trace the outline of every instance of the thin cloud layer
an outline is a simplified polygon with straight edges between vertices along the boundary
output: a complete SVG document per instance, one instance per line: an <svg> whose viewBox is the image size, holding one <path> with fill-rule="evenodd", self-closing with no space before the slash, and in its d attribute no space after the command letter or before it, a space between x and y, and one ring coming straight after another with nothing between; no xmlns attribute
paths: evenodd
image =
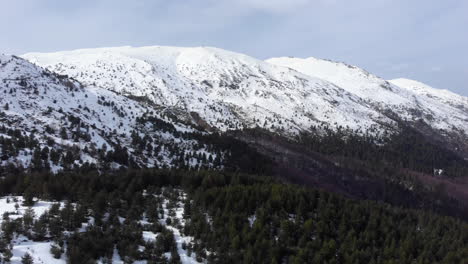
<svg viewBox="0 0 468 264"><path fill-rule="evenodd" d="M371 0L346 1L342 0L178 0L171 1L153 0L90 0L76 1L42 0L18 0L14 1L0 0L3 12L0 18L0 52L19 54L32 51L52 51L91 47L133 45L214 46L240 52L263 59L280 56L315 57L337 60L360 66L387 79L401 77L417 79L436 87L449 89L468 96L468 77L465 73L468 59L468 36L465 32L468 22L468 2L456 0L439 1Z"/></svg>
<svg viewBox="0 0 468 264"><path fill-rule="evenodd" d="M276 13L280 13L291 12L303 7L307 6L312 1L304 0L291 0L287 1L281 0L237 0L232 2L236 2L245 7L248 8L259 10ZM230 2L232 1L225 1Z"/></svg>

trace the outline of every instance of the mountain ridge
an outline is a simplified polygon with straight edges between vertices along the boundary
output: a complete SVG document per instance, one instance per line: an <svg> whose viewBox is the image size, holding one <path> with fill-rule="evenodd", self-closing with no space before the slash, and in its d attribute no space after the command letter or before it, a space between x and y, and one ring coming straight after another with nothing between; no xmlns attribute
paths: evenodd
<svg viewBox="0 0 468 264"><path fill-rule="evenodd" d="M430 200L438 184L464 175L468 167L463 157L468 157L465 102L463 97L454 97L454 101L447 102L451 95L419 87L424 93L418 94L402 84L397 85L354 66L315 59L293 60L300 64L291 64L290 58L271 59L265 62L245 55L213 48L146 47L142 48L120 47L116 48L87 49L49 54L27 54L22 57L2 57L0 92L6 95L0 98L1 111L0 143L3 173L8 173L8 166L21 166L32 171L51 170L55 172L83 169L104 171L132 168L213 169L275 176L289 182L314 186L360 199L373 199L416 208L427 208L438 203ZM441 195L439 209L450 215L464 214L463 205L451 199L463 200L466 184L460 180L462 192L454 197ZM412 192L419 184L414 177L418 172L424 182L422 190ZM22 79L33 75L44 81Z"/></svg>
<svg viewBox="0 0 468 264"><path fill-rule="evenodd" d="M312 58L305 59L281 57L264 61L242 54L211 47L187 47L149 46L136 48L125 46L112 48L84 49L51 53L27 53L23 57L54 72L72 77L87 85L94 85L126 95L146 97L153 103L195 114L209 129L223 131L259 127L288 136L308 131L313 127L331 126L335 128L346 127L364 133L397 133L398 122L410 123L431 137L443 134L442 138L450 139L452 145L459 145L468 158L468 99L422 85L415 90L381 78L361 68L344 63Z"/></svg>
<svg viewBox="0 0 468 264"><path fill-rule="evenodd" d="M468 128L468 122L466 111L462 110L468 106L468 98L451 93L463 109L459 110L459 106L448 108L443 102L434 100L431 98L437 94L448 94L442 90L433 88L419 82L419 89L411 89L403 82L385 80L362 69L347 64L312 58L303 59L282 57L266 60L272 63L292 68L304 73L320 78L324 78L330 81L356 95L375 104L385 104L404 119L413 120L420 118L432 126L437 129L451 129L451 127L461 127L466 133Z"/></svg>
<svg viewBox="0 0 468 264"><path fill-rule="evenodd" d="M99 87L84 86L79 82L62 75L58 75L40 67L36 66L21 58L13 56L1 55L0 62L1 95L0 102L3 110L0 112L1 132L2 167L12 163L20 167L41 169L46 168L56 171L64 169L64 164L71 168L75 165L82 166L86 164L96 166L108 160L111 167L128 166L147 166L151 167L172 166L177 155L167 144L174 144L181 152L187 152L187 163L194 165L198 163L189 157L205 154L215 158L215 154L205 150L205 146L183 135L198 131L195 127L170 119L158 108ZM138 144L145 144L140 151Z"/></svg>
<svg viewBox="0 0 468 264"><path fill-rule="evenodd" d="M342 125L346 125L358 128L357 123L361 122L363 127L368 128L371 124L367 124L367 119L387 119L386 122L391 122L388 118L368 108L365 103L338 87L325 81L303 75L295 71L269 64L242 54L234 53L213 48L182 48L184 53L179 54L170 62L170 66L177 70L172 72L163 71L170 67L166 65L168 56L158 56L156 61L152 61L154 69L164 68L161 74L155 77L155 84L167 74L174 76L179 76L179 83L185 84L185 92L189 92L191 96L201 96L195 92L202 91L206 92L201 97L205 105L208 103L224 109L229 112L229 106L250 112L259 113L249 115L241 111L233 111L238 115L242 115L244 120L239 120L238 125L252 127L254 120L267 117L274 120L276 114L288 121L290 127L302 129L307 129L312 125L317 125L322 122L331 123L335 120ZM52 63L46 57L43 64L40 59L49 55L30 54L25 56L38 64L79 79L78 72L71 68L80 68L79 72L88 71L93 67L102 68L97 65L99 58L93 57L96 63L81 65L77 61L70 62L70 67ZM165 54L180 49L171 47L148 47L132 49L125 46L122 52L121 48L103 50L99 49L100 56L116 50L118 55L133 50L137 55L131 54L127 56L134 58L142 55L138 52L152 51L160 55L160 50L168 49ZM74 52L55 53L59 61L75 60L70 54ZM208 111L204 119L209 119L209 115L217 114L202 107L191 107L197 112ZM118 84L103 80L99 85L119 89ZM187 105L197 103L178 94L177 99ZM341 107L335 104L351 104L358 114L349 113L349 107ZM75 52L85 52L86 56L93 56L94 50L81 50ZM176 93L183 88L177 87L167 87L171 92ZM115 62L108 57L106 63L115 68ZM159 90L167 89L160 81L158 86ZM294 112L301 116L289 120ZM162 97L166 98L171 96L163 93ZM190 58L199 56L195 62ZM147 55L150 59L156 55ZM90 79L94 82L97 76ZM377 121L371 123L378 126ZM348 98L342 99L343 94ZM361 119L360 115L367 116ZM255 124L262 127L264 124ZM147 90L149 85L143 88ZM312 102L306 103L306 99ZM219 114L217 118L223 118ZM216 126L223 126L218 123Z"/></svg>

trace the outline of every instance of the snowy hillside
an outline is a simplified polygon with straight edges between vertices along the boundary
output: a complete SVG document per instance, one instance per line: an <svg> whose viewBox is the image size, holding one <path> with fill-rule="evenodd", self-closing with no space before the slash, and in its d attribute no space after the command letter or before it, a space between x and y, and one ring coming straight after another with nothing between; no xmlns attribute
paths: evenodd
<svg viewBox="0 0 468 264"><path fill-rule="evenodd" d="M390 110L396 113L401 119L411 121L423 120L434 128L450 131L456 129L460 129L468 134L468 98L443 90L435 89L421 83L414 81L402 79L387 81L364 70L347 64L313 58L302 59L298 58L289 58L288 57L268 59L267 62L277 65L288 67L307 75L326 80L336 85L366 101L378 109L385 110Z"/></svg>
<svg viewBox="0 0 468 264"><path fill-rule="evenodd" d="M395 85L408 90L428 100L432 100L439 103L443 104L447 104L455 108L457 108L467 113L468 111L468 98L454 93L447 90L436 89L425 84L414 80L401 78L397 79L389 80L389 82Z"/></svg>
<svg viewBox="0 0 468 264"><path fill-rule="evenodd" d="M55 204L57 208L63 207L63 204L46 201L36 201L33 206L28 207L23 204L24 200L23 196L9 196L0 198L0 214L5 217L0 222L6 226L11 221L21 220L26 214L26 218L31 217L35 220L38 220L40 216L49 211L51 207ZM65 258L54 259L49 251L54 242L48 241L38 241L34 242L23 235L19 235L11 240L11 245L12 243L10 263L15 264L21 264L21 258L27 253L33 256L34 263L53 264L57 263L58 264L66 263Z"/></svg>
<svg viewBox="0 0 468 264"><path fill-rule="evenodd" d="M69 212L73 213L81 212L82 216L77 224L80 228L75 227L70 230L62 230L61 237L67 239L78 233L92 232L96 221L93 216L88 216L81 206L74 203L46 201L33 199L31 205L26 206L24 196L8 196L0 198L0 213L3 217L0 221L0 225L4 226L1 239L10 238L11 247L7 250L2 249L0 257L8 263L17 264L22 263L22 257L28 253L36 264L64 264L70 261L64 253L67 246L59 242L59 238L54 237L54 233L48 227L48 223ZM153 202L157 202L160 207L153 203L154 211L144 215L138 222L139 228L134 236L140 238L133 242L139 244L138 248L142 253L150 252L151 248L147 245L152 246L161 241L162 237L169 235L173 242L174 252L161 252L161 258L168 260L176 256L180 261L180 263L189 264L206 263L207 261L197 255L191 250L187 250L187 245L194 245L195 238L183 234L183 229L186 222L184 218L184 205L187 200L187 195L180 189L171 190L156 194L149 194L145 191L142 195L149 197ZM130 262L122 258L118 249L114 248L112 256L100 259L97 263L110 263L121 264ZM118 216L118 221L123 226L126 222L126 216ZM149 262L146 260L139 260L130 263L145 264ZM21 231L11 232L16 226L22 226ZM60 249L57 253L52 250L55 248Z"/></svg>
<svg viewBox="0 0 468 264"><path fill-rule="evenodd" d="M212 161L217 155L207 152L207 147L183 135L187 132L196 131L191 128L163 117L161 109L126 97L109 90L89 85L85 86L65 76L57 75L32 64L18 57L2 55L0 59L0 141L1 165L13 164L26 167L49 168L55 171L68 167L81 166L85 164L116 167L123 165L128 166L134 165L147 167L162 166L175 166L174 160L184 156L185 165L191 166L200 165L197 158L203 155L211 155Z"/></svg>
<svg viewBox="0 0 468 264"><path fill-rule="evenodd" d="M386 81L355 66L317 59L278 58L263 61L244 55L214 48L128 47L89 49L43 54L32 53L22 56L36 65L20 58L2 55L0 64L1 120L0 134L3 165L14 164L31 167L51 167L54 171L90 163L110 168L122 166L184 166L193 167L201 165L220 167L227 150L216 149L208 143L200 144L191 132L206 131L223 131L259 127L288 136L319 126L342 127L373 133L396 130L395 118L415 123L421 120L430 125L436 133L443 135L455 135L456 141L450 143L455 146L467 139L468 125L468 99L446 91L434 89L414 81L401 80ZM16 143L17 133L22 141Z"/></svg>
<svg viewBox="0 0 468 264"><path fill-rule="evenodd" d="M0 192L0 213L5 213L1 220L0 259L18 263L29 255L37 263L235 263L241 259L247 263L273 262L324 263L320 258L298 258L306 250L325 252L331 256L352 256L357 250L349 246L333 249L336 241L325 242L332 237L347 237L370 244L376 241L364 227L384 215L382 223L405 222L397 232L379 232L387 236L382 239L406 246L408 237L431 238L421 244L433 243L434 234L424 232L447 224L450 228L434 247L454 246L446 255L458 254L463 247L460 222L425 224L417 222L430 216L420 211L411 213L410 208L428 210L445 215L468 218L466 183L468 172L468 113L468 98L406 79L387 81L354 66L322 60L281 58L262 61L240 54L214 48L120 47L41 54L25 54L23 58L0 54ZM375 260L386 254L387 247L376 245ZM301 187L302 185L340 194L332 197L329 193ZM444 256L426 262L441 262ZM347 126L355 131L338 129ZM352 263L369 263L366 259ZM138 170L145 167L160 169Z"/></svg>
<svg viewBox="0 0 468 264"><path fill-rule="evenodd" d="M290 133L308 129L312 126L325 123L334 126L341 126L364 130L373 127L380 128L382 123L392 123L387 117L372 108L362 99L327 81L306 75L284 67L278 66L240 54L214 48L144 47L140 48L121 47L81 50L44 54L33 53L24 55L25 58L54 72L71 76L86 85L91 85L136 96L146 96L156 104L177 107L188 112L196 112L209 126L222 130L260 126L275 131Z"/></svg>

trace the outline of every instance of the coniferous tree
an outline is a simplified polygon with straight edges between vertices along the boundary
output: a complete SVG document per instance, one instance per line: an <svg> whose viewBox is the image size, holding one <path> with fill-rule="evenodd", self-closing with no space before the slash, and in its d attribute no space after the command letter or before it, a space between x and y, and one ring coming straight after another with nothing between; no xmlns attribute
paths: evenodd
<svg viewBox="0 0 468 264"><path fill-rule="evenodd" d="M28 253L26 253L21 259L21 263L24 264L32 264L34 263L33 260L32 256Z"/></svg>

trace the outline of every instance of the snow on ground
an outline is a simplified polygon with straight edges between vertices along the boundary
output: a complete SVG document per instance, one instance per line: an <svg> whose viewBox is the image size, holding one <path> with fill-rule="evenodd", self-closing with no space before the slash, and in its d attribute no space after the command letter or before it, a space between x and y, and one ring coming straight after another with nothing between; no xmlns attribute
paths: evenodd
<svg viewBox="0 0 468 264"><path fill-rule="evenodd" d="M115 247L114 249L112 259L112 264L125 264L125 262L123 261L118 253L118 251ZM146 261L134 261L133 264L145 264L148 262ZM103 261L98 259L97 264L103 264Z"/></svg>
<svg viewBox="0 0 468 264"><path fill-rule="evenodd" d="M150 231L143 231L143 234L142 235L144 240L148 242L152 242L156 241L157 236L158 235Z"/></svg>
<svg viewBox="0 0 468 264"><path fill-rule="evenodd" d="M27 239L26 237L21 236L16 238L12 241L13 245L13 251L12 249L13 256L11 259L12 264L21 264L21 258L28 252L33 258L35 264L66 264L64 253L60 259L55 259L50 252L50 249L53 242L35 242Z"/></svg>
<svg viewBox="0 0 468 264"><path fill-rule="evenodd" d="M17 264L21 263L21 258L28 252L33 258L35 264L65 264L66 262L63 255L61 259L54 259L50 252L50 249L52 242L38 242L32 241L22 235L12 240L13 247L12 251L13 255L11 259L11 264ZM24 198L21 196L8 196L0 198L0 216L3 216L4 213L8 213L10 219L16 219L22 216L28 207L22 205ZM31 208L34 210L36 220L44 213L51 208L54 202L38 200ZM0 224L3 220L3 217L0 218Z"/></svg>
<svg viewBox="0 0 468 264"><path fill-rule="evenodd" d="M175 215L173 218L178 220L182 227L185 225L185 219L183 218L184 212L184 202L186 198L186 194L181 191L178 191L183 194L180 197L182 201L177 202L177 206L174 208L168 208L169 200L164 197L163 204L164 215L159 221L160 223L173 232L175 241L176 241L178 254L180 255L181 262L184 264L196 264L200 263L195 259L195 253L189 256L186 250L182 248L182 244L185 242L187 245L195 239L190 236L184 236L181 231L181 230L174 226L166 224L166 221L169 216L170 210L175 210Z"/></svg>
<svg viewBox="0 0 468 264"><path fill-rule="evenodd" d="M256 215L251 215L253 216L249 216L248 219L250 227L252 227L256 220Z"/></svg>
<svg viewBox="0 0 468 264"><path fill-rule="evenodd" d="M8 196L0 198L0 217L5 213L9 213L10 219L15 219L21 217L24 213L28 207L23 205L24 198L21 196ZM50 207L56 202L37 200L31 208L35 211L35 217L37 218L45 212L50 209ZM0 218L0 224L4 219ZM15 205L18 205L18 209L16 209Z"/></svg>
<svg viewBox="0 0 468 264"><path fill-rule="evenodd" d="M63 254L61 259L54 259L50 252L50 248L53 242L42 242L32 241L22 235L12 240L13 248L12 252L13 256L11 260L11 264L17 264L21 263L21 259L27 252L32 256L35 264L66 264L65 254ZM200 262L196 261L194 252L190 257L187 253L188 252L181 247L184 242L188 244L193 241L193 237L183 235L180 229L174 226L165 224L170 214L171 209L176 213L172 218L177 219L183 228L185 221L183 217L184 213L184 204L183 202L186 198L186 194L178 190L181 195L175 208L169 208L169 200L163 196L163 203L164 215L159 221L160 223L173 232L175 241L177 245L177 249L183 264L199 264ZM0 216L8 212L10 219L15 219L22 216L28 207L22 205L24 198L21 196L8 196L0 198ZM36 219L45 212L50 209L54 202L38 200L31 208L34 209ZM143 239L146 241L155 241L158 235L149 231L143 231ZM115 248L113 258L113 264L124 264ZM147 261L136 261L135 264L145 264ZM170 258L170 254L165 255ZM89 223L83 225L86 227ZM85 231L83 227L81 231ZM93 222L91 218L90 222Z"/></svg>
<svg viewBox="0 0 468 264"><path fill-rule="evenodd" d="M189 236L185 236L182 234L180 229L172 225L168 225L166 221L170 214L171 209L176 213L172 218L174 221L176 218L183 228L185 223L185 219L183 218L184 212L184 202L186 198L186 194L179 190L175 190L181 194L180 199L177 203L176 207L172 208L169 207L169 200L162 195L158 196L158 197L162 198L162 205L164 213L162 217L159 221L160 224L164 226L169 230L173 232L175 241L177 245L177 250L181 260L181 264L201 264L196 259L195 253L189 256L186 250L181 247L184 242L188 245L191 242L193 242L194 238ZM155 242L159 234L149 231L143 231L143 239L147 242ZM123 264L124 262L121 258L116 249L114 249L113 259L112 257L113 264ZM144 218L139 222L142 224L149 224L149 222ZM166 252L164 254L166 258L170 259L171 254ZM146 263L146 261L137 261L133 263L142 264ZM125 222L125 218L119 217L121 223ZM103 262L99 261L97 262L101 264ZM145 191L144 195L148 195Z"/></svg>

